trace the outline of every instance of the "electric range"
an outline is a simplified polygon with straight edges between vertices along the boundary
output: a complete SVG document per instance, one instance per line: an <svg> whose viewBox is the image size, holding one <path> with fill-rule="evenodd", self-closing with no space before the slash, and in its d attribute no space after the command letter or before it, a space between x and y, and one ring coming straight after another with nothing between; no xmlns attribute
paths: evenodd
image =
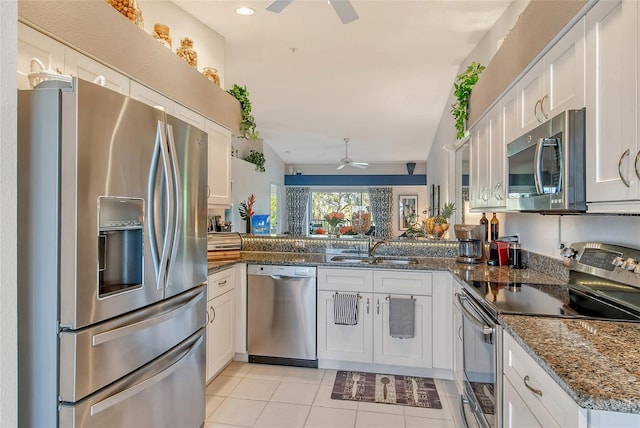
<svg viewBox="0 0 640 428"><path fill-rule="evenodd" d="M565 266L569 269L569 282L564 285L551 285L524 283L506 283L486 281L467 281L466 288L470 293L494 318L501 314L509 314L551 316L631 321L640 321L640 250L611 244L586 242L579 242L563 249L562 254Z"/></svg>

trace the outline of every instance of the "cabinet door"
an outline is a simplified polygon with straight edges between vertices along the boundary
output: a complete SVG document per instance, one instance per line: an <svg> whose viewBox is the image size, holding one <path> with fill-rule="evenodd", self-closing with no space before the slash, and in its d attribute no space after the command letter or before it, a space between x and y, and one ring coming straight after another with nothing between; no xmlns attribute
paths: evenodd
<svg viewBox="0 0 640 428"><path fill-rule="evenodd" d="M31 89L27 76L31 71L31 62L32 58L40 59L46 68L55 71L64 72L64 55L65 49L64 45L33 29L22 23L18 23L17 69L17 89Z"/></svg>
<svg viewBox="0 0 640 428"><path fill-rule="evenodd" d="M205 128L205 117L179 104L174 103L173 111L172 115L202 130L206 129Z"/></svg>
<svg viewBox="0 0 640 428"><path fill-rule="evenodd" d="M540 107L540 103L545 93L544 72L544 65L542 61L538 61L522 78L517 84L518 98L518 109L519 115L518 119L519 135L520 135L534 128L547 119L543 114Z"/></svg>
<svg viewBox="0 0 640 428"><path fill-rule="evenodd" d="M501 123L503 138L505 145L516 139L521 135L518 128L517 95L517 88L514 87L504 95L500 102L501 108Z"/></svg>
<svg viewBox="0 0 640 428"><path fill-rule="evenodd" d="M373 295L369 293L361 293L358 305L358 325L335 325L334 320L334 291L318 291L318 308L317 317L318 333L317 337L318 347L318 358L344 361L367 362L373 362L372 354L373 350Z"/></svg>
<svg viewBox="0 0 640 428"><path fill-rule="evenodd" d="M585 107L585 17L572 27L544 57L545 71L545 93L541 106L544 116L550 118L566 110L573 109L579 109Z"/></svg>
<svg viewBox="0 0 640 428"><path fill-rule="evenodd" d="M587 202L623 201L638 198L638 186L633 169L633 163L637 147L637 134L636 130L637 114L636 96L637 92L637 2L633 0L599 2L587 13L587 103L586 114L587 162L586 174L587 184Z"/></svg>
<svg viewBox="0 0 640 428"><path fill-rule="evenodd" d="M93 81L99 76L103 77L105 81L103 86L127 96L130 94L130 82L129 78L102 64L89 58L82 54L72 49L66 47L65 52L65 73L70 74L84 80Z"/></svg>
<svg viewBox="0 0 640 428"><path fill-rule="evenodd" d="M458 391L462 392L463 390L464 371L463 358L463 347L462 324L462 313L458 304L454 302L453 309L453 343L454 365L454 377ZM457 297L454 292L454 299L457 299Z"/></svg>
<svg viewBox="0 0 640 428"><path fill-rule="evenodd" d="M207 353L206 364L207 382L221 370L228 362L232 360L234 353L234 330L235 308L235 293L233 290L208 301L208 305L207 343Z"/></svg>
<svg viewBox="0 0 640 428"><path fill-rule="evenodd" d="M206 120L205 125L205 130L208 135L208 204L219 205L230 205L231 201L231 132L211 121Z"/></svg>
<svg viewBox="0 0 640 428"><path fill-rule="evenodd" d="M235 351L236 353L243 354L247 353L247 271L245 263L239 263L234 266L236 277L236 300Z"/></svg>
<svg viewBox="0 0 640 428"><path fill-rule="evenodd" d="M414 296L415 302L415 325L413 338L395 338L390 335L389 322L389 302L387 296L375 293L374 297L375 301L374 340L374 363L389 364L413 367L432 367L433 342L432 337L432 299L428 296ZM407 296L398 295L390 297L407 298Z"/></svg>
<svg viewBox="0 0 640 428"><path fill-rule="evenodd" d="M527 406L523 399L519 395L506 377L503 382L504 388L503 395L504 399L503 410L503 426L506 428L519 428L524 427L533 428L538 427L542 428L542 426L533 413ZM552 424L551 426L559 426L556 424Z"/></svg>
<svg viewBox="0 0 640 428"><path fill-rule="evenodd" d="M485 167L487 172L485 174L488 188L488 201L487 206L497 208L506 207L505 176L506 152L502 129L501 116L501 106L499 104L490 110L487 116L487 128L488 148L487 152L488 156Z"/></svg>
<svg viewBox="0 0 640 428"><path fill-rule="evenodd" d="M163 110L170 114L174 115L175 105L176 105L172 100L157 92L135 81L131 81L130 86L130 96L133 98L146 104Z"/></svg>
<svg viewBox="0 0 640 428"><path fill-rule="evenodd" d="M453 307L452 294L452 277L450 273L446 272L433 272L433 285L432 302L433 306L432 315L433 334L432 338L433 360L433 367L441 369L452 370L454 358L453 355L453 324L452 311Z"/></svg>
<svg viewBox="0 0 640 428"><path fill-rule="evenodd" d="M469 188L470 206L472 209L486 207L489 199L488 172L488 120L486 115L470 130L470 175Z"/></svg>

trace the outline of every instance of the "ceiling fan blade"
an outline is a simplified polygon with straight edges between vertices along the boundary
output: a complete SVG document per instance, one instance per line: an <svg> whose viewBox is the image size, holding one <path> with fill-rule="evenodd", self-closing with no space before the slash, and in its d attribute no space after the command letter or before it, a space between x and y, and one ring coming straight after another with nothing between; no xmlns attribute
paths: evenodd
<svg viewBox="0 0 640 428"><path fill-rule="evenodd" d="M347 24L360 18L351 4L348 0L329 0L329 2L334 9L343 24Z"/></svg>
<svg viewBox="0 0 640 428"><path fill-rule="evenodd" d="M338 170L340 170L344 168L345 166L345 164L342 164L338 166L337 169Z"/></svg>
<svg viewBox="0 0 640 428"><path fill-rule="evenodd" d="M364 163L354 162L350 164L352 166L361 169L366 169L368 166L368 164Z"/></svg>
<svg viewBox="0 0 640 428"><path fill-rule="evenodd" d="M270 4L270 5L266 7L266 11L267 10L271 12L278 13L280 12L294 0L275 0L275 1Z"/></svg>

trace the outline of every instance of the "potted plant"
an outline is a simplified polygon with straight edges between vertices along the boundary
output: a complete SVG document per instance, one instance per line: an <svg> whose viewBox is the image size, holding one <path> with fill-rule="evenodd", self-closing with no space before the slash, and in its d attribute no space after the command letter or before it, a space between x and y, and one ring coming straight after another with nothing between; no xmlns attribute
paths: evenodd
<svg viewBox="0 0 640 428"><path fill-rule="evenodd" d="M265 165L265 159L264 154L255 150L251 150L249 154L243 158L246 161L255 164L255 171L266 172Z"/></svg>
<svg viewBox="0 0 640 428"><path fill-rule="evenodd" d="M251 112L252 108L251 102L249 99L249 93L246 88L246 86L241 86L234 84L227 92L239 101L242 109L242 119L239 126L242 138L254 140L259 138L259 133L256 129L256 125L255 120Z"/></svg>
<svg viewBox="0 0 640 428"><path fill-rule="evenodd" d="M465 71L457 76L454 85L454 93L457 99L457 100L452 106L451 112L455 119L455 127L457 131L456 139L461 139L465 137L466 123L468 116L468 104L472 89L478 81L479 76L486 67L478 63L472 62Z"/></svg>

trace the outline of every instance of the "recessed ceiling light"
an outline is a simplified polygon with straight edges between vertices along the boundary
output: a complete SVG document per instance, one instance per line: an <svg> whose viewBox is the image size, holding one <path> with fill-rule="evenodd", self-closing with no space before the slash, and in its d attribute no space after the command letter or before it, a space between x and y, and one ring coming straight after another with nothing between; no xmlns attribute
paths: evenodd
<svg viewBox="0 0 640 428"><path fill-rule="evenodd" d="M236 9L236 13L240 15L247 16L253 15L255 12L256 11L252 8L245 6L243 6Z"/></svg>

